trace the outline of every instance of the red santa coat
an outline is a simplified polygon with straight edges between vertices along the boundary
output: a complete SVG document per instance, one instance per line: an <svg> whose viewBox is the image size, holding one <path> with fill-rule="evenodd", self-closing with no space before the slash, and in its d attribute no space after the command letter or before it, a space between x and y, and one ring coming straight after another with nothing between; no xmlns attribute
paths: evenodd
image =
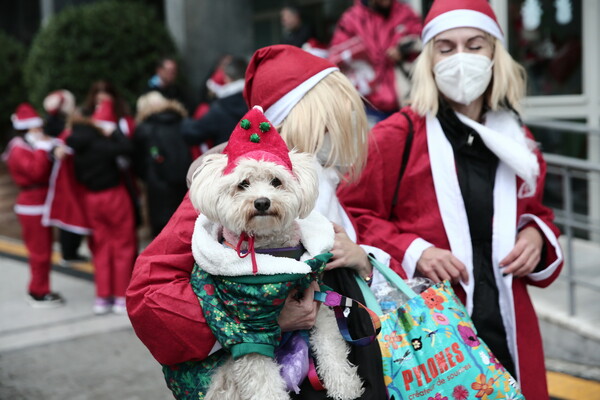
<svg viewBox="0 0 600 400"><path fill-rule="evenodd" d="M338 196L356 222L359 242L379 247L401 262L404 272L410 277L414 276L416 264L423 250L432 245L450 251L466 265L470 275L469 285L454 285L455 292L471 312L473 287L471 241L466 214L457 177L452 150L436 118L420 117L409 108L405 108L413 123L414 135L407 166L399 188L398 202L392 211L392 204L408 130L407 119L399 112L374 127L370 140L368 163L358 183L339 187ZM494 211L492 260L500 295L499 301L507 334L507 341L525 397L539 399L548 398L541 336L536 315L527 291L527 285L545 287L555 280L562 266L562 255L557 239L559 232L554 224L552 211L542 205L546 165L540 152L535 149L540 168L535 195L527 198L518 198L517 190L523 183L503 162L499 162L494 193ZM522 278L502 277L498 263L514 246L517 231L527 225L534 225L541 231L546 242L545 269ZM527 130L527 137L534 139Z"/></svg>
<svg viewBox="0 0 600 400"><path fill-rule="evenodd" d="M86 216L82 200L86 193L86 188L76 180L75 175L73 161L73 149L67 148L68 152L63 159L56 161L53 166L49 183L49 187L42 219L43 224L47 226L56 226L62 229L81 235L88 235L92 232ZM59 136L58 140L65 146L64 142L70 134L70 131L66 130Z"/></svg>
<svg viewBox="0 0 600 400"><path fill-rule="evenodd" d="M370 93L361 92L377 109L387 112L392 112L398 109L398 102L395 85L394 62L386 55L386 51L390 48L396 47L402 40L408 36L420 37L422 26L421 19L414 13L409 5L396 1L392 2L390 13L387 18L368 7L360 0L356 0L354 5L343 14L336 27L331 41L329 59L336 64L358 59L366 60L373 67L374 79L369 83Z"/></svg>
<svg viewBox="0 0 600 400"><path fill-rule="evenodd" d="M52 166L52 162L48 154L48 152L52 146L51 141L41 142L34 148L21 137L16 137L11 140L2 156L3 160L6 162L14 182L22 189L17 196L15 207L15 213L22 215L41 215L48 190L48 183Z"/></svg>

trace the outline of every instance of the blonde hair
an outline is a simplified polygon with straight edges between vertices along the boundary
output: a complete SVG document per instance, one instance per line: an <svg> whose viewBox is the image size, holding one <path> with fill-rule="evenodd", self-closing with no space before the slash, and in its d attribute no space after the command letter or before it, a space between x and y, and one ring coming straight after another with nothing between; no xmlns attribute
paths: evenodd
<svg viewBox="0 0 600 400"><path fill-rule="evenodd" d="M493 58L493 74L492 81L485 94L486 105L492 110L497 110L501 108L511 108L516 111L521 111L520 102L525 95L526 85L526 73L524 68L514 60L506 50L500 40L485 32L486 39L494 45ZM412 77L412 87L410 97L410 105L418 114L423 115L429 113L436 115L438 110L439 92L436 85L433 70L433 62L434 40L430 40L425 46L415 62Z"/></svg>
<svg viewBox="0 0 600 400"><path fill-rule="evenodd" d="M316 154L324 144L325 133L328 133L331 145L331 149L324 167L336 167L341 174L347 173L350 180L358 178L365 164L367 155L367 140L368 126L363 103L359 94L347 78L340 71L334 71L322 80L303 97L295 106L277 129L290 149Z"/></svg>
<svg viewBox="0 0 600 400"><path fill-rule="evenodd" d="M136 108L137 112L136 117L136 123L140 123L153 114L167 110L171 110L176 112L185 117L187 116L187 111L182 104L175 100L165 98L159 91L151 91L139 97L136 104Z"/></svg>

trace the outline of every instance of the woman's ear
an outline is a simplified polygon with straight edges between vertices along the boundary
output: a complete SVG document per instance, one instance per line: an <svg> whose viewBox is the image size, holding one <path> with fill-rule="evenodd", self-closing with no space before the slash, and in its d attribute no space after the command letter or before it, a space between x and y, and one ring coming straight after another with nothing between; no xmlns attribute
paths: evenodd
<svg viewBox="0 0 600 400"><path fill-rule="evenodd" d="M218 196L209 195L207 194L213 192L207 188L213 187L221 177L224 170L227 164L227 155L223 154L212 154L207 156L193 174L189 192L190 199L195 209L199 212L205 213L209 210L217 208L215 206L218 201Z"/></svg>
<svg viewBox="0 0 600 400"><path fill-rule="evenodd" d="M293 150L289 154L292 165L292 172L297 180L298 182L298 192L296 194L300 200L299 205L299 218L306 218L314 208L316 200L318 196L318 177L316 167L317 162L314 155L307 153L299 153Z"/></svg>

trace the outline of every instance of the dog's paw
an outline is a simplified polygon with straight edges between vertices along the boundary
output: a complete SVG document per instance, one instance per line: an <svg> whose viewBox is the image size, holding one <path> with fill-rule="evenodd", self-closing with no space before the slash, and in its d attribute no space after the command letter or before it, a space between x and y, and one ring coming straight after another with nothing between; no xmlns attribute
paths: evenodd
<svg viewBox="0 0 600 400"><path fill-rule="evenodd" d="M234 361L230 357L223 365L216 370L212 376L210 385L205 396L205 400L242 400L238 389L233 378L232 369Z"/></svg>
<svg viewBox="0 0 600 400"><path fill-rule="evenodd" d="M327 391L328 397L338 400L351 400L359 398L364 392L361 380L357 373L357 367L351 365L347 361L344 370L339 370L333 374L323 374L323 383Z"/></svg>
<svg viewBox="0 0 600 400"><path fill-rule="evenodd" d="M357 372L357 367L351 364L348 360L349 348L340 333L333 312L328 307L321 307L318 314L315 326L311 332L310 344L317 361L317 373L322 380L327 392L328 397L338 400L350 400L358 398L363 394L364 390L361 380Z"/></svg>
<svg viewBox="0 0 600 400"><path fill-rule="evenodd" d="M234 361L232 371L232 376L239 391L242 400L290 400L285 384L280 375L279 366L270 358L257 354L249 354Z"/></svg>

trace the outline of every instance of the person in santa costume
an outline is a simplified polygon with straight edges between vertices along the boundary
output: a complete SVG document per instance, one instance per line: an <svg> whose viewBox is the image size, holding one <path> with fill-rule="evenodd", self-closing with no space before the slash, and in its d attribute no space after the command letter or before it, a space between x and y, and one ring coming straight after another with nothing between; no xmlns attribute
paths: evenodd
<svg viewBox="0 0 600 400"><path fill-rule="evenodd" d="M73 123L71 134L66 139L66 144L75 152L73 156L75 179L87 189L82 198L87 221L91 230L90 244L95 270L96 296L94 310L98 315L112 311L116 313L125 313L125 294L137 252L137 244L133 203L123 182L123 177L117 161L119 156L126 156L132 153L132 144L117 128L117 120L111 100L105 100L100 103L91 118L91 123L81 120Z"/></svg>
<svg viewBox="0 0 600 400"><path fill-rule="evenodd" d="M64 89L60 89L51 92L43 99L43 107L46 114L44 122L44 130L47 135L61 139L61 138L67 127L67 123L72 117L75 111L76 103L74 95L69 91ZM59 239L62 257L61 264L65 266L69 266L71 262L76 262L87 261L87 258L79 253L79 249L83 239L83 235L68 230L63 226L59 226ZM55 181L51 180L50 185L52 195ZM54 153L57 159L62 158L62 154ZM69 204L64 207L69 208ZM42 220L47 222L47 219Z"/></svg>
<svg viewBox="0 0 600 400"><path fill-rule="evenodd" d="M403 272L407 277L424 276L436 281L451 280L457 294L466 305L480 336L507 370L518 380L526 399L548 399L542 344L536 315L527 291L527 285L546 287L558 277L563 261L552 211L542 204L546 165L531 133L523 126L516 110L525 91L525 72L506 52L503 33L489 4L484 0L439 1L434 2L425 20L422 38L424 49L416 62L411 105L375 126L370 139L368 162L360 180L340 188L338 195L357 222L359 242L381 247L402 263Z"/></svg>
<svg viewBox="0 0 600 400"><path fill-rule="evenodd" d="M412 9L410 5L398 0L355 0L354 5L344 12L336 26L329 48L329 59L344 70L359 91L368 101L367 111L369 118L377 122L399 109L408 87L401 84L407 79L401 76L404 72L400 71L402 63L413 60L418 52L418 39L422 28L421 19Z"/></svg>
<svg viewBox="0 0 600 400"><path fill-rule="evenodd" d="M332 260L328 264L324 282L338 292L363 303L364 299L357 279L371 280L372 270L366 252L376 255L378 260L399 271L400 267L385 251L369 246L359 247L354 242L356 235L354 225L334 193L344 173L351 178L359 176L366 158L367 148L367 123L362 100L350 82L331 62L289 45L274 45L257 50L250 61L246 74L244 96L249 106L260 105L289 148L316 154L318 161L319 189L316 210L335 223L335 240ZM203 360L213 352L216 341L208 326L190 282L194 261L191 248L191 240L197 214L187 196L162 232L138 257L127 295L128 312L136 333L157 360L167 368L185 368L193 372L194 360ZM358 372L364 382L365 392L361 399L387 399L379 346L374 342L366 347L353 346L348 360L358 366ZM278 319L283 331L309 329L314 325L317 307L313 299L314 286L305 291L303 299L297 300L293 291L287 299ZM314 390L306 379L301 387L299 398L325 398L325 392ZM361 316L351 314L350 326L358 327L372 326ZM198 165L196 161L190 169L189 176ZM216 146L211 151L222 151Z"/></svg>
<svg viewBox="0 0 600 400"><path fill-rule="evenodd" d="M62 305L64 300L59 293L52 292L50 288L50 280L52 245L53 239L51 227L42 225L42 217L53 161L51 154L52 149L55 145L51 139L43 133L43 121L32 106L27 103L21 103L11 117L13 127L18 134L9 143L2 156L14 181L20 188L14 209L22 228L22 235L25 246L28 252L31 277L28 288L28 300L31 306L37 308L49 308Z"/></svg>

